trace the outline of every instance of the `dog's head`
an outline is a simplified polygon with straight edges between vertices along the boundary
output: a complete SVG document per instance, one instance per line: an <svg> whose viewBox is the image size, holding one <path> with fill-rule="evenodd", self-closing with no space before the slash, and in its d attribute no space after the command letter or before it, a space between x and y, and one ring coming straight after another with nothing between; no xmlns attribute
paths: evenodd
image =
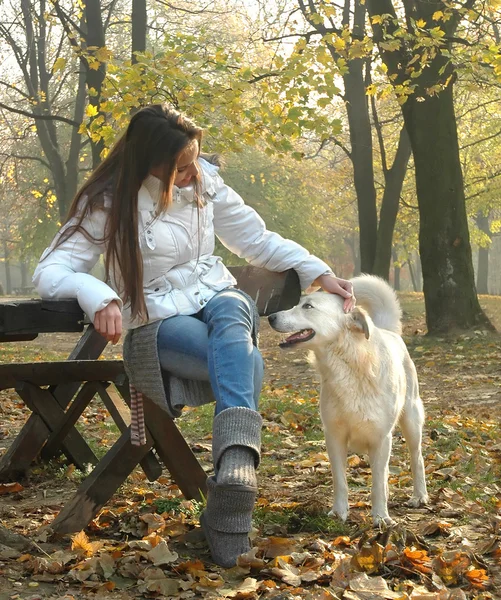
<svg viewBox="0 0 501 600"><path fill-rule="evenodd" d="M289 310L277 312L268 317L271 327L277 331L285 333L294 332L279 345L283 348L287 348L301 344L306 348L314 349L314 348L336 340L341 333L349 331L368 340L373 326L371 320L363 309L357 307L350 313L343 312L343 299L338 295L321 292L317 292L312 294L302 297L298 305Z"/></svg>

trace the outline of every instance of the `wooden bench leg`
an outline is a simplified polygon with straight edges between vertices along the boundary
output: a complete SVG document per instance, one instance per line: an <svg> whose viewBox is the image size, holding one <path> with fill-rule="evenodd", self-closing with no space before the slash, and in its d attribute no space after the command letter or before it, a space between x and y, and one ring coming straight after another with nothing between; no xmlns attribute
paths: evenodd
<svg viewBox="0 0 501 600"><path fill-rule="evenodd" d="M96 382L95 386L98 393L117 426L122 433L128 430L130 423L130 413L124 400L113 387L107 389L104 384L100 382ZM150 481L155 481L162 473L162 466L151 450L140 463L141 467Z"/></svg>
<svg viewBox="0 0 501 600"><path fill-rule="evenodd" d="M42 389L30 383L22 382L16 390L19 395L33 412L39 414L47 426L50 432L60 424L66 418L66 414L59 404L48 390ZM66 436L63 442L63 450L67 457L80 469L84 471L89 463L95 465L99 462L96 457L79 432L73 426Z"/></svg>
<svg viewBox="0 0 501 600"><path fill-rule="evenodd" d="M24 474L39 454L46 440L50 433L49 429L41 418L37 414L32 414L8 450L2 457L0 464L0 481L6 481L15 479Z"/></svg>
<svg viewBox="0 0 501 600"><path fill-rule="evenodd" d="M207 475L191 450L183 436L171 418L159 407L146 397L144 399L145 425L153 438L156 451L162 461L181 490L184 496L188 499L202 500L202 495L206 498L207 490L206 483Z"/></svg>
<svg viewBox="0 0 501 600"><path fill-rule="evenodd" d="M57 455L64 444L64 441L97 392L95 382L88 382L83 385L69 408L60 418L57 425L53 429L42 451L42 458L47 460L52 458Z"/></svg>
<svg viewBox="0 0 501 600"><path fill-rule="evenodd" d="M51 431L38 414L32 414L19 433L11 446L0 462L0 480L6 481L24 474L33 462L39 455ZM90 360L97 359L107 344L106 340L95 330L93 326L89 325L86 331L72 352L68 355L68 360ZM82 384L78 383L62 384L50 387L48 391L55 398L62 409L66 408ZM95 464L95 457L82 438L77 455L81 457L81 468L90 463ZM54 444L51 451L53 455L60 451L60 447L56 448ZM79 435L75 428L75 432Z"/></svg>
<svg viewBox="0 0 501 600"><path fill-rule="evenodd" d="M130 442L130 430L128 429L121 436L79 487L75 495L64 507L50 526L55 532L63 534L75 532L84 529L106 503L134 469L141 460L146 456L153 446L153 441L150 435L147 435L147 444L143 446L132 446Z"/></svg>

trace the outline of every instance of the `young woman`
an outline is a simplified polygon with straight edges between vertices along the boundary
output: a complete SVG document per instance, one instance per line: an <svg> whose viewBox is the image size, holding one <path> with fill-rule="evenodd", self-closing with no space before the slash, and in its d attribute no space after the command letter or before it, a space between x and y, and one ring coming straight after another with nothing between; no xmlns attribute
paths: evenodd
<svg viewBox="0 0 501 600"><path fill-rule="evenodd" d="M129 330L124 342L124 361L132 386L177 417L180 408L169 404L161 372L192 380L209 380L215 400L215 416L213 424L213 455L215 475L209 478L207 506L200 520L215 562L223 566L234 566L237 556L249 549L248 536L257 489L255 470L259 463L261 419L257 407L263 376L263 361L254 343L258 320L252 300L234 287L236 281L214 253L215 234L227 248L253 265L274 271L297 270L303 290L313 283L343 297L346 312L355 306L351 283L335 277L327 265L297 244L267 230L263 221L219 176L217 167L200 157L202 131L183 115L164 105L151 105L134 114L124 135L76 195L66 223L41 258L33 280L42 298L76 298L98 332L114 344L119 340L123 326ZM103 252L108 284L89 274Z"/></svg>

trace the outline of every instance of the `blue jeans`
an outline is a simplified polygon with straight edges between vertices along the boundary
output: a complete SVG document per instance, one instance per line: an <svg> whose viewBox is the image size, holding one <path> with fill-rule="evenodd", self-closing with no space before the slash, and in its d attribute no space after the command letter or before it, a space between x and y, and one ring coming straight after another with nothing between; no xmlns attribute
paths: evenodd
<svg viewBox="0 0 501 600"><path fill-rule="evenodd" d="M187 379L210 381L216 401L215 414L229 407L245 407L256 410L262 385L264 370L263 360L259 351L253 344L252 337L254 310L249 300L235 289L230 288L217 293L201 311L191 316L174 316L163 321L158 332L158 349L161 368L176 376Z"/></svg>

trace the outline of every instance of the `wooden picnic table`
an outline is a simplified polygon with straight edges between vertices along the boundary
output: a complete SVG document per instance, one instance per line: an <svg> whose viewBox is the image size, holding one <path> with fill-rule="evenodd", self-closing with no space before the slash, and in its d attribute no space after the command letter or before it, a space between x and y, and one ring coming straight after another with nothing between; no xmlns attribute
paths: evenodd
<svg viewBox="0 0 501 600"><path fill-rule="evenodd" d="M34 363L0 363L0 390L13 388L31 411L28 420L0 460L0 481L12 480L24 474L36 459L47 460L62 453L84 473L91 464L93 468L50 526L55 532L64 533L79 531L88 525L139 463L150 481L157 480L165 466L186 498L199 500L206 492L206 475L174 421L161 408L145 397L144 404L147 443L143 447L130 444L130 397L128 380L121 360L99 360L107 342L86 320L76 300L37 300L12 300L0 303L0 343L33 340L41 333L82 332L82 335L66 360ZM253 297L262 316L291 307L297 303L301 291L296 272L274 273L254 267L232 267L239 287ZM101 399L122 434L104 456L99 460L75 425L95 395Z"/></svg>

